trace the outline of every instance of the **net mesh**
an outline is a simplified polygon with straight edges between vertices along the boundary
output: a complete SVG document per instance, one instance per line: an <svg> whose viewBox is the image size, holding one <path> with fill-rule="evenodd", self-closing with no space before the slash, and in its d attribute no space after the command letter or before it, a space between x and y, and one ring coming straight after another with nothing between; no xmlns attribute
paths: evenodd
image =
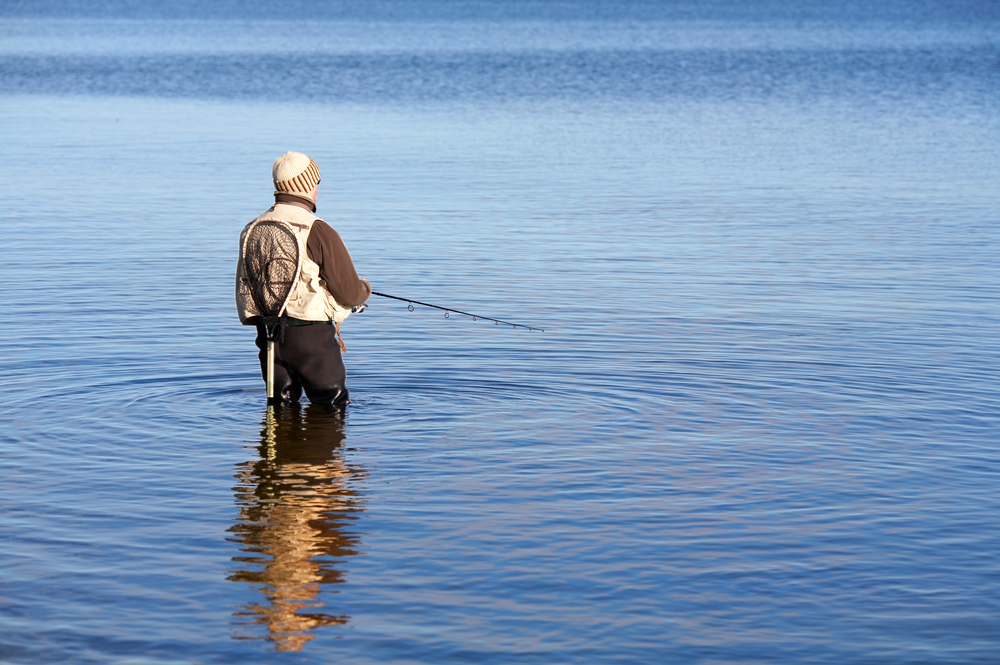
<svg viewBox="0 0 1000 665"><path fill-rule="evenodd" d="M249 231L244 248L244 269L247 286L254 304L268 325L276 325L298 276L299 260L299 246L294 233L283 224L275 222L260 222Z"/></svg>

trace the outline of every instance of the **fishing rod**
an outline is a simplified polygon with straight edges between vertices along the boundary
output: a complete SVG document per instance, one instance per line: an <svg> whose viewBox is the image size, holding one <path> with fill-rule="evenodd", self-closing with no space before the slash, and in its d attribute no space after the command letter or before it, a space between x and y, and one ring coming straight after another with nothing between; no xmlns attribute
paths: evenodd
<svg viewBox="0 0 1000 665"><path fill-rule="evenodd" d="M469 313L452 308L443 307L410 299L399 297L372 291L372 295L398 300L409 303L407 308L410 312L414 310L414 304L443 310L445 318L449 318L449 313L452 312L471 317L474 321L480 319L494 321L495 325L503 324L512 326L514 328L524 328L530 331L539 331L544 332L544 329L527 326L493 318Z"/></svg>

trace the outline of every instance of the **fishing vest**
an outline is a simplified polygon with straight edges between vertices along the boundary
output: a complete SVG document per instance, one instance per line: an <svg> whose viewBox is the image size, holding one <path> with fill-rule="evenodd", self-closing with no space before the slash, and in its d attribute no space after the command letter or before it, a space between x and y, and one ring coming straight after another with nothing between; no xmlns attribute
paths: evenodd
<svg viewBox="0 0 1000 665"><path fill-rule="evenodd" d="M298 279L292 290L284 311L289 317L305 321L342 322L350 315L351 309L340 306L326 287L326 283L320 276L319 265L308 257L307 242L313 224L321 219L297 206L278 203L244 227L240 237L239 259L236 274L236 304L240 322L245 325L254 325L253 317L261 316L255 305L244 279L244 253L247 234L259 222L280 222L294 232L297 239L301 266Z"/></svg>

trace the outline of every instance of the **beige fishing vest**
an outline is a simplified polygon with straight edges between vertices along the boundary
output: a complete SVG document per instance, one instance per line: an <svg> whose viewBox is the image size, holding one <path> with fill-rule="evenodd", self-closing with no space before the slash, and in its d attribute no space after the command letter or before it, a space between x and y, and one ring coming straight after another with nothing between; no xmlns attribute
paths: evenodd
<svg viewBox="0 0 1000 665"><path fill-rule="evenodd" d="M266 221L283 223L294 232L298 242L301 267L298 280L292 291L284 311L289 317L306 321L333 321L339 324L350 315L352 309L341 307L325 287L325 281L320 278L319 265L308 257L307 242L313 223L320 218L297 206L278 203L246 226L241 233L239 257L236 273L236 304L240 321L245 325L253 325L252 317L261 316L253 302L249 289L244 282L244 253L247 234L255 224Z"/></svg>

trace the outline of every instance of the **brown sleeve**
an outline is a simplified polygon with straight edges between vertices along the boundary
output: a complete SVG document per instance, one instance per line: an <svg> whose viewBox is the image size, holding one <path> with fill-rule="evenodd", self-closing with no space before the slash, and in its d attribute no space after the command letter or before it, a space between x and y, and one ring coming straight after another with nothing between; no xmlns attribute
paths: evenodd
<svg viewBox="0 0 1000 665"><path fill-rule="evenodd" d="M307 241L307 253L310 259L319 265L320 276L326 283L326 287L341 306L350 307L365 303L371 295L371 286L359 278L349 253L339 234L323 220L316 220L313 225Z"/></svg>

